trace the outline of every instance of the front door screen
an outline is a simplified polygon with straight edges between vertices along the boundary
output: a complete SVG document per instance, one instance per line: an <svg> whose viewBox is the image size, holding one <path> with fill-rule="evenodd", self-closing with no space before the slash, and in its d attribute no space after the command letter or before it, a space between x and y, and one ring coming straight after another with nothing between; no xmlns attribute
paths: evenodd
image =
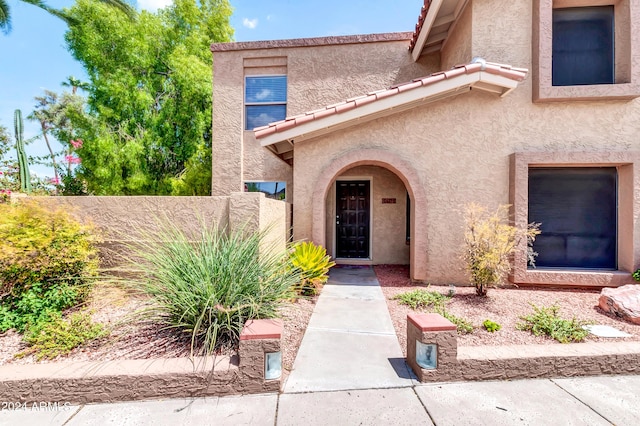
<svg viewBox="0 0 640 426"><path fill-rule="evenodd" d="M337 181L336 186L336 249L338 258L369 258L370 206L370 181Z"/></svg>

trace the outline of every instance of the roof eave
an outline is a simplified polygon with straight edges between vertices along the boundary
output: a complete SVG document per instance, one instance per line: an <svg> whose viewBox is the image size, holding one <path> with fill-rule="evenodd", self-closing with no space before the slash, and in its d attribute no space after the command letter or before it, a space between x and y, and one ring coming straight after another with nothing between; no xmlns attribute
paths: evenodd
<svg viewBox="0 0 640 426"><path fill-rule="evenodd" d="M445 45L459 18L468 3L468 0L431 0L430 3L425 1L426 12L423 19L421 18L417 26L416 32L410 46L411 55L414 61L418 61L421 56L427 54L441 51ZM448 3L455 2L455 4Z"/></svg>
<svg viewBox="0 0 640 426"><path fill-rule="evenodd" d="M464 74L443 80L434 84L417 88L346 111L302 124L295 127L258 138L263 147L267 147L280 156L287 152L293 150L293 144L355 125L410 109L418 105L422 105L433 102L467 92L473 89L486 91L497 94L502 97L508 94L517 87L518 81L503 76L481 71L470 74Z"/></svg>

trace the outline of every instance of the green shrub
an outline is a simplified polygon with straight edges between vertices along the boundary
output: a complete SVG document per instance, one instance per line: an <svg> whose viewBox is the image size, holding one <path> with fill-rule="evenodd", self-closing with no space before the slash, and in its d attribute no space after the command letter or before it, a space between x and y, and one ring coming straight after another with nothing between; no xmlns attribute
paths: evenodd
<svg viewBox="0 0 640 426"><path fill-rule="evenodd" d="M138 271L144 278L134 282L146 294L152 298L154 305L143 313L148 318L180 331L190 333L192 354L199 353L211 354L221 343L236 343L244 323L251 319L272 317L276 315L276 307L281 300L291 298L291 290L301 277L294 271L287 271L287 253L280 253L265 244L265 235L261 233L248 234L241 231L226 234L222 231L204 227L196 241L174 226L162 225L159 233L132 247L140 260L136 264Z"/></svg>
<svg viewBox="0 0 640 426"><path fill-rule="evenodd" d="M539 307L532 304L534 313L527 316L520 317L524 322L516 324L519 330L529 331L537 336L542 335L546 335L562 343L579 342L584 340L590 332L582 327L589 323L574 319L569 320L561 318L558 313L560 308L557 304L549 307Z"/></svg>
<svg viewBox="0 0 640 426"><path fill-rule="evenodd" d="M493 333L494 332L498 331L501 329L501 325L488 319L483 322L483 324L484 328L489 332Z"/></svg>
<svg viewBox="0 0 640 426"><path fill-rule="evenodd" d="M479 296L485 296L489 287L503 283L511 268L511 257L518 250L520 239L527 238L527 252L529 263L534 264L536 253L531 248L536 236L540 233L538 224L530 224L524 230L508 224L508 206L502 205L493 213L488 212L486 208L475 204L471 204L466 207L465 214L465 223L462 259Z"/></svg>
<svg viewBox="0 0 640 426"><path fill-rule="evenodd" d="M456 325L457 331L460 334L469 334L473 332L473 324L469 321L461 317L456 316L450 313L443 307L442 308L436 309L435 312L441 315L445 318L451 322Z"/></svg>
<svg viewBox="0 0 640 426"><path fill-rule="evenodd" d="M473 324L465 319L449 313L446 309L446 304L451 298L442 294L424 289L417 289L415 290L399 294L393 297L394 300L398 300L400 304L406 305L415 310L428 310L441 315L456 325L458 333L464 334L473 333Z"/></svg>
<svg viewBox="0 0 640 426"><path fill-rule="evenodd" d="M632 275L632 276L636 281L640 281L640 269L637 269Z"/></svg>
<svg viewBox="0 0 640 426"><path fill-rule="evenodd" d="M29 289L24 292L20 298L15 298L11 304L2 305L10 314L4 321L0 322L0 332L6 331L7 329L14 328L21 333L31 326L50 321L57 314L70 307L75 306L84 293L84 290L77 286L73 287L67 284L62 284L53 286L44 292L40 283L34 283Z"/></svg>
<svg viewBox="0 0 640 426"><path fill-rule="evenodd" d="M329 269L335 265L327 254L324 247L315 245L313 242L297 242L292 245L289 258L292 267L300 273L301 279L294 288L297 294L304 295L313 295L317 294L319 288L327 281Z"/></svg>
<svg viewBox="0 0 640 426"><path fill-rule="evenodd" d="M2 312L9 313L0 320L0 332L10 328L15 328L22 333L29 324L47 320L53 312L59 312L81 302L88 293L90 280L96 275L98 263L95 245L96 240L91 227L81 224L72 218L63 209L47 209L30 199L16 203L0 204L0 304Z"/></svg>
<svg viewBox="0 0 640 426"><path fill-rule="evenodd" d="M50 359L67 354L73 349L92 340L106 336L108 333L101 324L93 323L90 316L87 312L77 312L72 314L68 318L64 318L58 313L53 313L50 321L40 323L36 326L29 329L25 334L24 340L31 346L28 349L17 355L24 356L35 352L37 361L45 358Z"/></svg>
<svg viewBox="0 0 640 426"><path fill-rule="evenodd" d="M417 289L412 291L399 294L393 297L394 300L398 300L400 304L406 305L415 310L418 309L425 309L431 307L433 308L438 307L443 307L445 302L447 302L450 298L437 292L429 291L425 289Z"/></svg>

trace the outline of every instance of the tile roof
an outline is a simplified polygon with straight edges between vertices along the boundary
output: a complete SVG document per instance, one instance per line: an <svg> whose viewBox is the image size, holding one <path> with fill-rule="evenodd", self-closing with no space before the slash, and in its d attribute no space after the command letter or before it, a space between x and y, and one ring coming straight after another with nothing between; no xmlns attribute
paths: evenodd
<svg viewBox="0 0 640 426"><path fill-rule="evenodd" d="M411 39L409 47L409 51L413 51L421 30L432 0L424 0L424 4L422 8L421 7L421 12L418 18L418 22L416 24L415 30Z"/></svg>
<svg viewBox="0 0 640 426"><path fill-rule="evenodd" d="M307 112L299 115L288 117L283 120L271 123L267 125L253 129L257 139L273 134L287 130L302 124L307 123L357 108L370 103L418 88L431 85L441 81L465 74L471 74L483 72L500 76L519 82L524 80L528 73L527 69L513 67L509 65L497 64L478 59L469 64L456 66L450 70L435 73L425 77L415 79L409 82L395 85L387 89L371 92L365 95L348 99L342 102L327 106L323 108Z"/></svg>

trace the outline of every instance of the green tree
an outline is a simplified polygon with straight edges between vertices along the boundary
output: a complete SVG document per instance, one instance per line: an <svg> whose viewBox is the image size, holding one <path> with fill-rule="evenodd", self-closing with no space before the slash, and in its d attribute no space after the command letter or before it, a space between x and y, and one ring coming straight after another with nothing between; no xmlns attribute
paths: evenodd
<svg viewBox="0 0 640 426"><path fill-rule="evenodd" d="M61 19L70 25L77 22L63 10L56 9L49 6L42 0L19 0L25 3L31 4ZM0 0L0 30L6 34L10 33L11 27L11 12L7 0ZM134 18L136 15L136 11L125 0L97 0L110 6L118 9L125 13L130 18Z"/></svg>
<svg viewBox="0 0 640 426"><path fill-rule="evenodd" d="M53 182L66 194L76 194L85 192L76 189L83 187L82 183L75 181L74 165L81 159L75 154L82 146L82 140L78 138L73 124L87 124L90 119L85 113L86 101L83 97L74 93L64 92L60 95L55 92L45 90L44 95L35 97L36 105L33 112L27 118L40 124L43 137L49 151L49 157L42 163L53 166L55 177ZM54 153L49 138L50 134L63 145L63 152ZM64 155L65 160L63 168L58 161L58 157ZM78 89L83 83L76 80L73 88ZM75 186L76 190L70 189Z"/></svg>
<svg viewBox="0 0 640 426"><path fill-rule="evenodd" d="M233 31L229 24L231 8L227 0L176 0L173 5L154 13L142 11L135 22L129 21L123 14L107 14L105 6L89 0L79 0L67 12L78 23L71 26L66 36L70 52L84 65L90 80L88 91L89 114L96 120L88 126L76 126L83 141L81 173L86 180L90 191L97 194L171 194L204 195L210 193L211 165L211 132L212 60L209 48L211 43L231 40Z"/></svg>
<svg viewBox="0 0 640 426"><path fill-rule="evenodd" d="M72 94L77 94L77 89L85 90L85 91L89 89L90 88L90 84L86 82L84 82L78 79L73 76L69 76L66 81L64 81L60 84L64 87L71 87L72 89Z"/></svg>
<svg viewBox="0 0 640 426"><path fill-rule="evenodd" d="M3 159L5 154L9 152L11 148L10 143L10 137L7 128L0 124L0 160L2 160Z"/></svg>

